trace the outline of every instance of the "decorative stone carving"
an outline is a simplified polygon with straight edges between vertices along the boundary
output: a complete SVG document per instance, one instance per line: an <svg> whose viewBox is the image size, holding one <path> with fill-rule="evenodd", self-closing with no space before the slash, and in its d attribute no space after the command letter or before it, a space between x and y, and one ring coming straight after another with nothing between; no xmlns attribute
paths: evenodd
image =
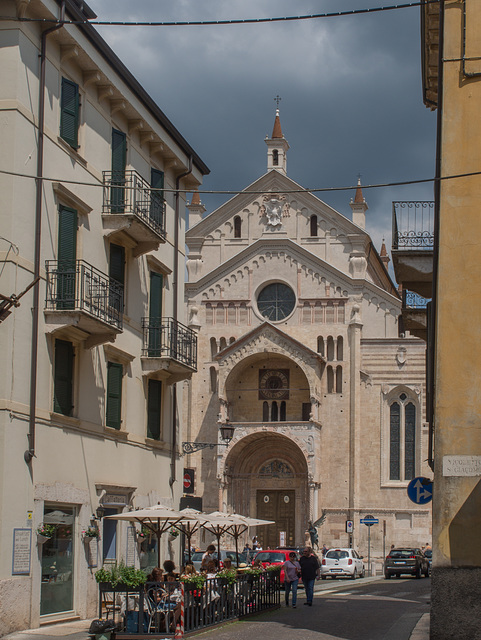
<svg viewBox="0 0 481 640"><path fill-rule="evenodd" d="M398 349L396 355L396 360L398 364L398 365L402 366L406 363L407 359L407 349L404 347L398 347Z"/></svg>

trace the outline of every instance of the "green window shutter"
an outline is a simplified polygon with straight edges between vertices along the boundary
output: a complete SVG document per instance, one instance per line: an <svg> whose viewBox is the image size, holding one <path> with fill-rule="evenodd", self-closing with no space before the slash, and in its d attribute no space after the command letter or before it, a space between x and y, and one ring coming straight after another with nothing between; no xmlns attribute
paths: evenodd
<svg viewBox="0 0 481 640"><path fill-rule="evenodd" d="M163 285L163 275L152 271L150 274L150 289L149 312L148 347L148 355L151 357L160 357L162 354L162 307Z"/></svg>
<svg viewBox="0 0 481 640"><path fill-rule="evenodd" d="M57 255L58 260L57 287L57 308L62 309L74 309L76 305L76 252L78 220L78 215L76 210L65 206L60 206L59 211L58 236Z"/></svg>
<svg viewBox="0 0 481 640"><path fill-rule="evenodd" d="M161 381L149 379L148 384L147 428L147 437L157 440L160 440L161 422L161 401L162 385Z"/></svg>
<svg viewBox="0 0 481 640"><path fill-rule="evenodd" d="M111 206L111 213L123 213L125 206L125 179L126 157L126 135L122 132L112 128L111 169L112 173Z"/></svg>
<svg viewBox="0 0 481 640"><path fill-rule="evenodd" d="M107 388L106 411L106 425L116 429L121 429L121 410L123 368L121 364L110 362L107 363Z"/></svg>
<svg viewBox="0 0 481 640"><path fill-rule="evenodd" d="M111 279L115 280L118 284L124 285L125 275L125 249L122 245L110 244L110 254L109 275Z"/></svg>
<svg viewBox="0 0 481 640"><path fill-rule="evenodd" d="M164 230L164 209L163 205L164 201L164 172L155 169L151 169L151 186L155 189L162 189L162 191L151 191L150 218Z"/></svg>
<svg viewBox="0 0 481 640"><path fill-rule="evenodd" d="M72 343L67 341L56 339L55 344L54 369L54 411L70 417L73 407L73 365L74 351Z"/></svg>
<svg viewBox="0 0 481 640"><path fill-rule="evenodd" d="M62 78L60 113L60 136L71 146L76 149L78 148L79 109L79 88L77 84L65 78Z"/></svg>
<svg viewBox="0 0 481 640"><path fill-rule="evenodd" d="M151 169L151 186L155 189L164 189L164 172L156 169ZM158 191L159 196L164 200L164 195L163 191Z"/></svg>

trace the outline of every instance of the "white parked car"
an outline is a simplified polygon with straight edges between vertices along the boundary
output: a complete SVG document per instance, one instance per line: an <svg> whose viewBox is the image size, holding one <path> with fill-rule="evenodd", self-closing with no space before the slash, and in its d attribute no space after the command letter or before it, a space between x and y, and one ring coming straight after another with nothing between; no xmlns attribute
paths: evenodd
<svg viewBox="0 0 481 640"><path fill-rule="evenodd" d="M330 549L325 555L322 561L321 568L321 578L325 580L328 576L334 579L340 576L348 577L352 579L359 577L363 578L365 574L364 564L361 556L359 556L355 550L350 548L339 548L335 549Z"/></svg>

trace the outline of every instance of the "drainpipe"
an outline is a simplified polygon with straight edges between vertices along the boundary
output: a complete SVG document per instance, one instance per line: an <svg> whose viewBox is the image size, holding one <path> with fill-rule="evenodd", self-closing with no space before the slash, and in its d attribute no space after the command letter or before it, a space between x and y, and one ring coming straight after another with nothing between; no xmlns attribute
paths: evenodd
<svg viewBox="0 0 481 640"><path fill-rule="evenodd" d="M192 173L193 161L192 155L189 158L188 170L181 174L176 179L175 204L174 252L173 277L173 319L175 328L178 318L178 298L179 246L180 200L180 181L187 176ZM172 396L172 437L171 460L171 476L169 480L169 484L172 489L175 482L176 470L176 457L177 435L176 423L177 407L177 388L174 382Z"/></svg>
<svg viewBox="0 0 481 640"><path fill-rule="evenodd" d="M29 465L35 455L35 427L36 405L38 346L39 307L40 283L41 230L42 216L43 167L44 151L45 90L46 82L46 56L47 36L62 27L65 16L65 0L61 4L59 22L54 26L42 32L41 39L40 62L39 95L37 165L36 190L34 267L34 278L36 282L33 293L31 354L30 389L30 406L29 417L28 448L24 453L24 460Z"/></svg>

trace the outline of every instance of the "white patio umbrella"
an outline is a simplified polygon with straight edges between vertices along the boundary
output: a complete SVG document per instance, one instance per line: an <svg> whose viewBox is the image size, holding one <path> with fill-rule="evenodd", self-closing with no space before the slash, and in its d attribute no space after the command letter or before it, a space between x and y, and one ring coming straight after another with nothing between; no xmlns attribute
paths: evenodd
<svg viewBox="0 0 481 640"><path fill-rule="evenodd" d="M188 543L188 553L189 563L191 560L191 539L193 534L200 529L202 525L208 521L208 516L205 514L193 508L185 508L179 512L185 516L185 518L174 525L173 526L186 536Z"/></svg>
<svg viewBox="0 0 481 640"><path fill-rule="evenodd" d="M235 539L235 546L236 550L237 562L238 564L238 539L247 529L251 527L264 526L271 524L275 524L275 521L271 521L254 518L249 517L234 513L232 515L236 520L240 520L240 523L236 523L231 526L231 534Z"/></svg>
<svg viewBox="0 0 481 640"><path fill-rule="evenodd" d="M181 522L190 519L187 515L179 511L160 505L156 505L151 507L105 516L105 518L125 521L138 522L143 526L150 530L153 534L157 536L158 542L157 548L158 552L158 566L160 566L160 541L162 534L172 527Z"/></svg>
<svg viewBox="0 0 481 640"><path fill-rule="evenodd" d="M219 511L216 511L208 514L204 514L207 518L207 520L201 527L212 533L217 538L218 556L220 560L220 537L225 533L232 535L231 528L236 525L243 526L244 524L238 517L228 513Z"/></svg>

